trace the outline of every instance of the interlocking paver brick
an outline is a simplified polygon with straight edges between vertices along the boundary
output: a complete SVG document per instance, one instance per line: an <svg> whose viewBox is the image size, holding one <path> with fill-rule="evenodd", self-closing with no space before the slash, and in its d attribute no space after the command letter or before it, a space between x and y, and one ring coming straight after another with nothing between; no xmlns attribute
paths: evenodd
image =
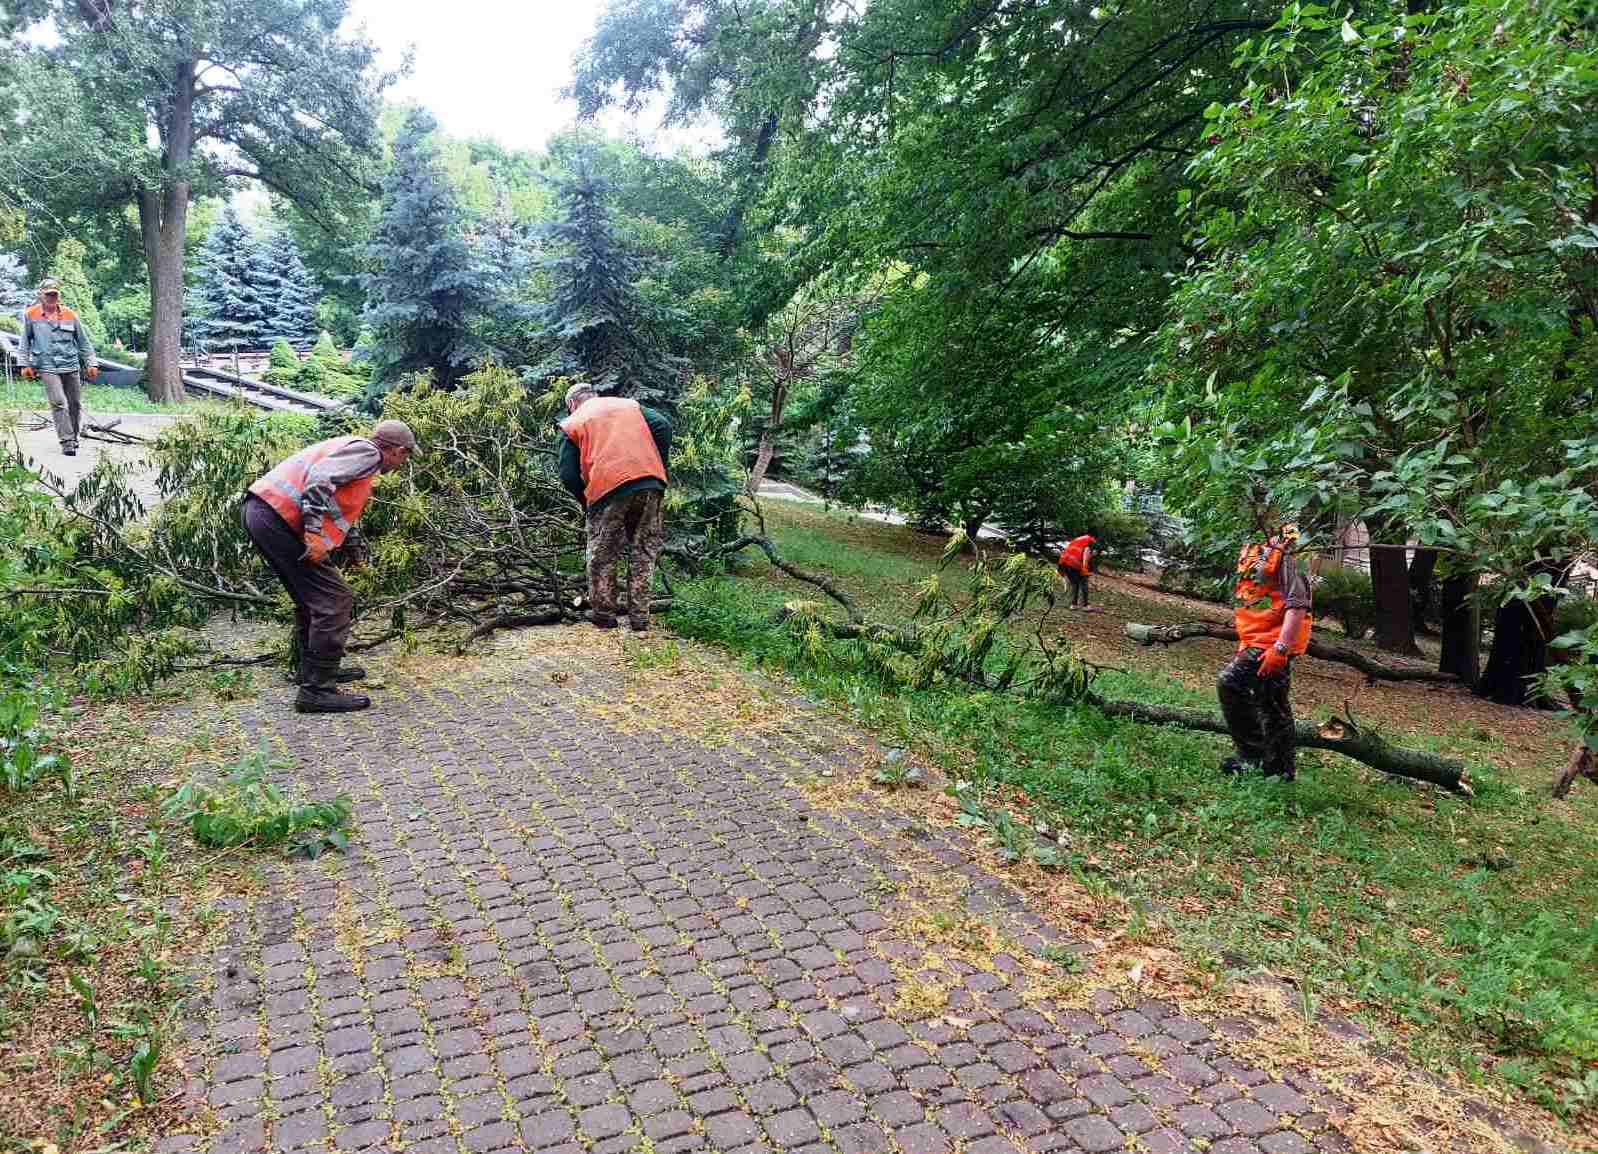
<svg viewBox="0 0 1598 1154"><path fill-rule="evenodd" d="M1063 1132L1083 1150L1094 1154L1124 1147L1126 1142L1125 1135L1102 1115L1086 1115L1075 1119L1065 1124Z"/></svg>

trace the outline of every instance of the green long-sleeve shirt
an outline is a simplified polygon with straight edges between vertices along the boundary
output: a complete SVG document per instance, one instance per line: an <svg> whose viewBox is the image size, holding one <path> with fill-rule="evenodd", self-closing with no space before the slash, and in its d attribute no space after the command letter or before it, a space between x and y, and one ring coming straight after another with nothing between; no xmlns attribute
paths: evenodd
<svg viewBox="0 0 1598 1154"><path fill-rule="evenodd" d="M585 502L585 486L581 471L580 453L575 443L563 431L561 439L558 462L559 475L563 485L581 504ZM645 406L640 406L663 464L669 472L671 446L674 434L673 422L665 414ZM622 484L596 501L592 508L585 507L589 513L596 512L618 498L633 492L652 489L665 490L668 484L658 478L644 477Z"/></svg>

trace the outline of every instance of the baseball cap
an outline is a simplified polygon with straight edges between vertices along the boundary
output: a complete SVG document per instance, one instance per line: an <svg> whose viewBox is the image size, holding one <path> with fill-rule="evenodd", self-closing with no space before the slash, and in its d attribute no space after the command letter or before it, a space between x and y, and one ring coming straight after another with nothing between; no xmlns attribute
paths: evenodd
<svg viewBox="0 0 1598 1154"><path fill-rule="evenodd" d="M374 428L370 437L373 442L394 447L406 447L416 454L420 451L414 433L405 423L396 419L386 419L379 422Z"/></svg>
<svg viewBox="0 0 1598 1154"><path fill-rule="evenodd" d="M61 288L60 281L52 277L47 277L40 283L38 291L41 293L60 292Z"/></svg>

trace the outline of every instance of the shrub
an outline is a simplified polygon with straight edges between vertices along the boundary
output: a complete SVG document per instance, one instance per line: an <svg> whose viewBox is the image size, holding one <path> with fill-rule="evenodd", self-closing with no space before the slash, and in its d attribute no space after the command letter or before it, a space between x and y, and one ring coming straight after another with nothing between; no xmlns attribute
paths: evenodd
<svg viewBox="0 0 1598 1154"><path fill-rule="evenodd" d="M1146 518L1128 511L1109 509L1097 515L1095 522L1099 547L1106 559L1123 568L1140 569L1142 564L1142 552L1149 540L1149 523Z"/></svg>
<svg viewBox="0 0 1598 1154"><path fill-rule="evenodd" d="M1342 567L1329 569L1319 577L1314 590L1315 611L1318 616L1338 619L1346 636L1359 640L1375 624L1377 613L1373 584L1368 574L1356 569Z"/></svg>
<svg viewBox="0 0 1598 1154"><path fill-rule="evenodd" d="M1584 630L1598 623L1598 601L1591 597L1576 595L1560 598L1556 612L1555 635Z"/></svg>
<svg viewBox="0 0 1598 1154"><path fill-rule="evenodd" d="M299 382L302 367L298 356L286 339L279 338L271 349L269 364L263 379L272 384L287 388L295 386Z"/></svg>
<svg viewBox="0 0 1598 1154"><path fill-rule="evenodd" d="M0 331L4 331L16 335L20 335L21 331L21 324L17 317L8 314L0 314Z"/></svg>

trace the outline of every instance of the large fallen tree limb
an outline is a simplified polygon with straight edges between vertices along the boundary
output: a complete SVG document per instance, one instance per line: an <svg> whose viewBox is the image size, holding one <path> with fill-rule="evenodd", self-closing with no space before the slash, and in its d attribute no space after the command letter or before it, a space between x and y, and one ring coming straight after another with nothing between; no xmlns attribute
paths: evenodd
<svg viewBox="0 0 1598 1154"><path fill-rule="evenodd" d="M1350 666L1365 674L1369 680L1414 681L1459 685L1458 678L1454 674L1425 669L1391 666L1375 660L1353 649L1311 639L1307 652L1309 656ZM1236 642L1239 636L1231 626L1208 622L1189 622L1169 625L1126 624L1123 629L1127 636L1142 645L1171 644L1195 637L1205 637Z"/></svg>
<svg viewBox="0 0 1598 1154"><path fill-rule="evenodd" d="M1333 718L1319 726L1301 721L1296 726L1296 746L1332 751L1388 774L1424 782L1466 796L1473 796L1464 762L1392 744L1377 734L1364 729L1348 718ZM845 623L828 621L802 607L787 606L773 614L773 623L808 628L813 625L834 638L881 642L906 651L915 651L923 644L918 629L863 622ZM1150 724L1174 725L1202 732L1230 735L1225 722L1219 716L1195 710L1106 698L1089 690L1081 701L1109 715L1124 717ZM975 681L982 688L997 692L1004 689L988 680ZM1018 686L1011 690L1025 693Z"/></svg>

